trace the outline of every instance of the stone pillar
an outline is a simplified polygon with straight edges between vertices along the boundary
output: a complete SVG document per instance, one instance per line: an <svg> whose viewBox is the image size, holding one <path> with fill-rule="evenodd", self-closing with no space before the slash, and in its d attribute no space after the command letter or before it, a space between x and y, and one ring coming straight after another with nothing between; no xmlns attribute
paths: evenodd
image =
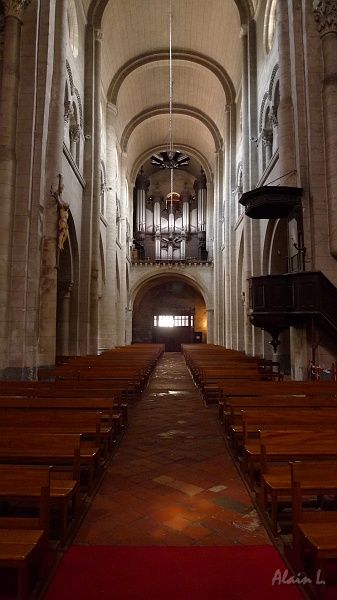
<svg viewBox="0 0 337 600"><path fill-rule="evenodd" d="M54 192L58 189L61 181L63 149L64 123L64 96L66 76L67 17L68 0L58 0L56 4L55 23L55 35L53 65L48 127L48 136L45 169L45 188L42 247L40 290L39 325L39 365L54 365L56 346L57 281L57 255L59 251L57 247L59 208L55 199L50 193L51 185Z"/></svg>
<svg viewBox="0 0 337 600"><path fill-rule="evenodd" d="M250 191L250 148L251 144L250 137L249 110L249 94L248 51L248 29L245 25L241 32L242 48L242 121L243 159L243 192ZM246 282L245 287L245 296L248 298L249 289L248 278L251 277L251 219L244 215L244 277ZM249 321L246 309L245 314L245 321L243 325L244 330L245 348L246 355L252 354L252 326Z"/></svg>
<svg viewBox="0 0 337 600"><path fill-rule="evenodd" d="M70 143L70 151L73 158L76 164L77 164L77 160L78 154L77 148L80 141L80 126L78 125L74 125L69 128Z"/></svg>
<svg viewBox="0 0 337 600"><path fill-rule="evenodd" d="M207 322L207 343L212 344L218 342L214 342L214 309L206 308Z"/></svg>
<svg viewBox="0 0 337 600"><path fill-rule="evenodd" d="M224 331L224 309L223 286L223 275L222 254L220 241L221 231L219 227L219 221L221 217L222 205L223 164L223 150L219 149L215 156L214 183L214 228L213 232L214 240L214 343L223 345Z"/></svg>
<svg viewBox="0 0 337 600"><path fill-rule="evenodd" d="M328 207L329 238L330 252L333 256L337 258L337 166L336 158L337 154L337 66L336 62L337 50L337 3L330 0L313 0L313 6L314 16L321 39L324 70L323 86L322 90L323 104L324 135L325 143L327 195Z"/></svg>
<svg viewBox="0 0 337 600"><path fill-rule="evenodd" d="M126 246L126 217L125 194L125 187L124 182L126 178L126 162L127 157L125 153L123 153L121 159L121 175L120 180L123 184L120 189L121 191L121 216L120 225L121 229L120 234L120 241L121 249L119 249L120 286L119 303L117 306L116 319L117 317L117 345L126 345L127 334L126 325L127 309L129 306L128 290L127 286L128 276L127 272L128 266L126 258L127 257Z"/></svg>
<svg viewBox="0 0 337 600"><path fill-rule="evenodd" d="M256 139L258 136L258 119L257 96L257 67L256 44L256 22L252 19L248 25L248 57L247 61L248 69L248 89L249 97L248 101L249 109L249 149L249 171L250 189L255 188L258 182L259 177L258 168L258 148L256 144L251 142L252 139Z"/></svg>
<svg viewBox="0 0 337 600"><path fill-rule="evenodd" d="M8 366L8 328L10 304L11 270L12 237L13 227L15 195L16 159L15 151L18 98L20 63L21 29L25 10L31 0L3 0L3 5L5 16L5 25L3 37L2 72L2 80L0 102L0 187L1 209L1 224L2 232L0 242L0 344L2 349L0 361L0 372Z"/></svg>
<svg viewBox="0 0 337 600"><path fill-rule="evenodd" d="M99 286L99 272L101 267L100 260L100 204L101 182L101 52L102 34L101 30L97 29L94 32L94 147L93 180L92 225L92 250L91 273L90 300L90 339L89 352L94 355L97 351L98 345L98 308Z"/></svg>
<svg viewBox="0 0 337 600"><path fill-rule="evenodd" d="M79 351L81 355L87 355L90 351L90 321L91 299L91 278L92 244L93 198L93 187L94 159L95 155L94 144L95 140L94 125L94 75L95 37L92 25L87 25L85 43L84 93L84 132L86 136L84 145L83 168L83 173L86 184L83 192L81 221L80 276L79 305Z"/></svg>
<svg viewBox="0 0 337 600"><path fill-rule="evenodd" d="M296 185L295 180L288 175L296 169L294 118L294 110L292 98L291 70L291 62L289 32L288 1L282 2L278 1L276 7L276 26L278 46L279 66L279 78L280 100L277 113L278 121L279 147L279 169L281 177L287 175L286 180L288 186ZM279 184L283 184L282 178Z"/></svg>
<svg viewBox="0 0 337 600"><path fill-rule="evenodd" d="M106 202L106 211L105 215L107 223L106 242L106 254L105 258L106 272L104 291L101 301L100 312L100 347L113 348L116 344L116 335L117 319L115 311L116 299L116 237L117 233L116 218L116 194L117 190L116 181L116 145L115 118L117 113L116 108L113 104L108 103L106 110L106 169L108 180L107 179Z"/></svg>
<svg viewBox="0 0 337 600"><path fill-rule="evenodd" d="M224 202L224 209L223 213L224 221L224 258L225 262L224 281L225 317L225 345L227 348L231 348L231 312L230 287L231 283L230 278L230 254L231 250L229 241L230 237L230 206L232 197L231 190L231 160L234 158L231 154L231 115L232 109L236 107L232 105L226 105L225 110L225 153L224 151L225 165Z"/></svg>
<svg viewBox="0 0 337 600"><path fill-rule="evenodd" d="M60 355L65 356L69 355L69 342L70 320L70 305L72 286L72 282L60 282L58 285L58 304L57 335L57 354Z"/></svg>
<svg viewBox="0 0 337 600"><path fill-rule="evenodd" d="M270 160L271 160L272 154L273 133L271 129L263 129L262 132L261 137L264 149L265 155L265 161L264 168L268 165Z"/></svg>
<svg viewBox="0 0 337 600"><path fill-rule="evenodd" d="M146 232L146 206L147 192L149 185L149 181L146 176L142 166L141 170L136 179L136 227L138 232Z"/></svg>

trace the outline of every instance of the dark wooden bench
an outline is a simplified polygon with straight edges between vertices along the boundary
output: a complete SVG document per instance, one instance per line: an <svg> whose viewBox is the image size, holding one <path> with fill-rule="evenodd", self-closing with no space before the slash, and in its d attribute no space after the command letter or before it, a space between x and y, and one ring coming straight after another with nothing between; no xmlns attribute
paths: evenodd
<svg viewBox="0 0 337 600"><path fill-rule="evenodd" d="M8 466L0 465L0 501L7 501L11 499L19 499L33 497L38 510L38 517L26 516L22 517L16 516L0 516L0 568L13 569L18 570L18 600L28 600L30 592L29 585L29 571L33 565L38 565L38 575L41 582L46 578L47 572L46 560L48 552L49 506L50 484L50 467L41 468Z"/></svg>
<svg viewBox="0 0 337 600"><path fill-rule="evenodd" d="M314 598L322 600L328 597L332 598L332 595L328 595L329 582L326 567L327 562L335 561L333 567L337 568L337 511L318 510L308 510L305 506L305 501L308 495L337 494L337 461L329 462L319 461L309 463L291 462L292 500L292 529L293 563L295 570L304 573L308 578ZM313 570L308 570L305 556L308 552L313 558L314 566Z"/></svg>
<svg viewBox="0 0 337 600"><path fill-rule="evenodd" d="M220 391L219 410L219 422L224 425L224 416L232 401L232 398L239 397L245 397L298 396L320 396L337 397L337 382L333 381L290 381L286 380L280 381L258 381L252 382L228 380L226 381L221 380L219 384Z"/></svg>
<svg viewBox="0 0 337 600"><path fill-rule="evenodd" d="M13 464L18 463L25 464L29 463L40 464L50 464L62 466L67 466L69 470L73 471L74 459L74 447L79 442L79 455L80 467L86 471L87 475L87 491L90 496L93 490L93 479L98 468L97 464L99 456L99 449L89 442L81 442L81 435L75 434L49 433L40 433L32 435L24 435L22 430L18 432L10 431L2 431L0 438L0 462Z"/></svg>
<svg viewBox="0 0 337 600"><path fill-rule="evenodd" d="M260 438L255 437L264 429L269 431L286 430L307 430L317 429L321 430L335 428L337 429L337 415L335 409L324 409L316 411L300 410L295 409L282 415L279 411L275 413L270 412L258 414L250 412L244 414L244 429L246 429L244 440L246 446L253 454L255 449L256 460L261 460L260 492L258 496L258 502L263 513L270 525L271 530L274 536L278 535L279 506L289 499L291 492L291 480L288 462L283 467L270 465L268 461L268 450L261 459Z"/></svg>
<svg viewBox="0 0 337 600"><path fill-rule="evenodd" d="M102 448L102 455L106 459L112 442L112 427L102 424L102 412L97 411L71 410L64 410L56 408L51 409L49 408L27 409L26 407L20 409L0 408L0 430L7 430L32 429L36 431L55 433L77 433L82 434L82 440L89 440L93 441L95 446Z"/></svg>
<svg viewBox="0 0 337 600"><path fill-rule="evenodd" d="M77 398L110 398L112 402L116 431L118 426L122 431L128 426L128 415L127 388L118 387L114 387L105 381L95 381L81 382L69 380L70 381L0 381L0 397L18 396L27 397L51 397L58 398L62 397Z"/></svg>
<svg viewBox="0 0 337 600"><path fill-rule="evenodd" d="M114 411L112 402L110 398L78 397L44 397L36 396L4 397L0 396L0 409L35 409L40 411L51 410L79 412L101 412L101 426L100 424L101 433L105 438L105 443L111 444L116 442L120 434L121 418Z"/></svg>
<svg viewBox="0 0 337 600"><path fill-rule="evenodd" d="M266 473L272 463L286 463L292 460L312 460L320 458L329 459L334 459L337 455L336 430L326 428L321 430L315 429L276 430L270 431L266 430L260 431L260 450L256 452L255 444L251 451L244 445L243 458L243 470L247 476L251 490L255 491L255 473Z"/></svg>

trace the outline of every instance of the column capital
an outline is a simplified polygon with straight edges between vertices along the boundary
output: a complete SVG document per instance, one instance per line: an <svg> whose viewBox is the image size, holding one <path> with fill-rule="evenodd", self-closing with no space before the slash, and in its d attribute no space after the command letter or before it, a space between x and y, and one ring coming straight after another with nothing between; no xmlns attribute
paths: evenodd
<svg viewBox="0 0 337 600"><path fill-rule="evenodd" d="M318 30L322 35L333 32L337 33L337 4L335 0L313 0L313 8L314 16Z"/></svg>
<svg viewBox="0 0 337 600"><path fill-rule="evenodd" d="M247 24L243 24L240 29L240 33L239 35L240 39L242 39L248 36L248 26Z"/></svg>
<svg viewBox="0 0 337 600"><path fill-rule="evenodd" d="M103 38L103 33L101 29L98 28L94 30L94 34L95 40L96 41L102 42Z"/></svg>
<svg viewBox="0 0 337 600"><path fill-rule="evenodd" d="M31 0L3 0L3 4L5 16L5 18L12 17L16 18L22 22L25 9L29 6Z"/></svg>
<svg viewBox="0 0 337 600"><path fill-rule="evenodd" d="M262 130L261 136L262 142L265 147L267 146L271 146L272 145L273 133L271 129L266 129L266 128Z"/></svg>

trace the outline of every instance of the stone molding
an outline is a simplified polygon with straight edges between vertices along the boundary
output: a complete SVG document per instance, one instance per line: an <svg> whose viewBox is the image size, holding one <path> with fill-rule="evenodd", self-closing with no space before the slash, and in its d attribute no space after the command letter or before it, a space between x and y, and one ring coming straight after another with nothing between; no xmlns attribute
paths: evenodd
<svg viewBox="0 0 337 600"><path fill-rule="evenodd" d="M332 32L337 33L337 4L336 0L313 0L313 8L314 16L318 31L323 35L323 34Z"/></svg>
<svg viewBox="0 0 337 600"><path fill-rule="evenodd" d="M5 14L5 18L9 17L13 17L18 19L22 22L25 9L29 6L31 0L3 0L3 5Z"/></svg>

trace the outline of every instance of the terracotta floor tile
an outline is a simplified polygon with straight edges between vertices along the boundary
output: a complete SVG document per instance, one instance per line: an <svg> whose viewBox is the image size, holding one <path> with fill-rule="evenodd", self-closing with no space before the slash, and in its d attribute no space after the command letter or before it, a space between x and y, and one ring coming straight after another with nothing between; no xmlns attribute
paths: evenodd
<svg viewBox="0 0 337 600"><path fill-rule="evenodd" d="M167 521L163 521L163 524L175 530L180 531L184 530L189 524L189 521L179 516L176 516Z"/></svg>
<svg viewBox="0 0 337 600"><path fill-rule="evenodd" d="M217 545L260 544L271 543L258 517L244 482L228 451L217 421L218 407L213 405L206 408L184 362L182 354L171 354L167 353L159 362L141 401L135 406L130 408L130 423L107 469L102 483L74 540L78 544L161 546Z"/></svg>
<svg viewBox="0 0 337 600"><path fill-rule="evenodd" d="M174 504L162 510L155 512L150 515L152 519L162 523L166 522L178 515L180 515L182 509L180 505L176 504Z"/></svg>
<svg viewBox="0 0 337 600"><path fill-rule="evenodd" d="M211 534L211 530L206 527L202 525L197 524L193 524L184 528L182 531L182 534L197 541L202 539Z"/></svg>
<svg viewBox="0 0 337 600"><path fill-rule="evenodd" d="M143 518L143 514L139 512L132 510L127 510L129 511L120 512L115 515L115 517L118 521L122 522L129 523L136 521L142 518Z"/></svg>

